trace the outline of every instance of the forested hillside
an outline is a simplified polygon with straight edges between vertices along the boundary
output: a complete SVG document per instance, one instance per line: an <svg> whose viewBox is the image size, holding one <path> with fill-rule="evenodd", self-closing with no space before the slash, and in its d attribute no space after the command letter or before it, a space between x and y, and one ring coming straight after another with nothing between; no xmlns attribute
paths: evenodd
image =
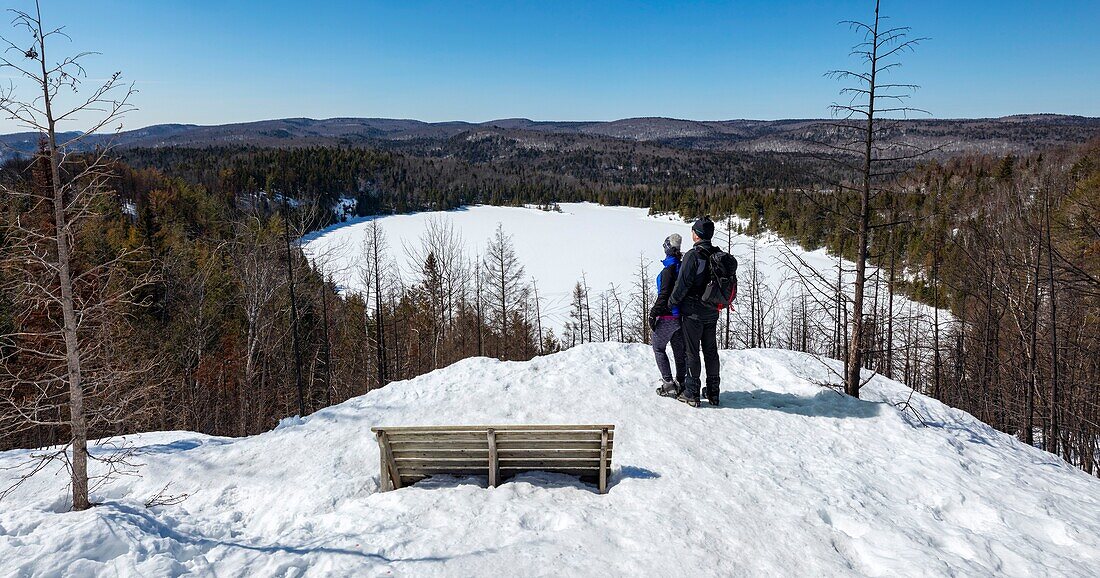
<svg viewBox="0 0 1100 578"><path fill-rule="evenodd" d="M616 141L631 141L664 147L705 151L750 152L821 152L844 141L833 127L834 119L734 120L706 121L656 117L645 117L603 121L536 121L522 118L500 119L474 123L461 121L427 122L409 119L366 118L288 118L209 126L182 124L165 124L124 131L117 135L98 135L87 141L87 147L110 143L121 148L191 148L237 146L281 148L332 147L362 147L409 151L428 151L444 149L454 141L475 141L488 138L513 140L525 148L544 149L565 143L578 148L598 149ZM892 136L940 150L942 156L971 153L1000 155L1028 153L1053 146L1084 143L1100 132L1100 118L1052 114L1024 114L998 118L956 119L909 118L898 125ZM37 133L0 134L0 160L17 153L32 154L37 144Z"/></svg>
<svg viewBox="0 0 1100 578"><path fill-rule="evenodd" d="M128 379L91 394L96 436L153 429L183 429L240 436L269 429L283 416L312 411L394 380L413 376L475 354L521 360L562 346L539 327L538 315L519 302L513 307L495 307L486 263L441 263L447 256L425 246L421 277L362 296L343 294L305 261L295 241L299 235L344 217L333 209L341 198L352 199L355 214L450 208L472 203L515 204L578 200L651 207L654 211L744 217L749 232L769 229L811 248L821 246L848 256L854 251L845 210L858 200L830 189L820 159L791 156L667 151L628 141L602 152L555 150L500 155L489 140L463 143L458 154L436 157L362 148L248 149L133 149L111 168L116 202L101 206L80 254L86 267L126 249L143 254L127 267L150 278L138 306L130 308L108 358ZM1098 230L1100 212L1100 146L1094 143L1017 157L964 156L918 165L879 198L875 209L887 224L872 235L872 260L889 277L876 282L952 311L958 322L952 330L928 336L929 367L901 368L886 334L888 319L871 319L877 346L867 363L1027 441L1039 444L1094 472L1100 417L1100 348ZM36 356L15 338L2 343L9 406L3 410L4 447L39 446L65 439L64 428L49 424L64 408L47 402L60 394L23 385L15 375L34 366ZM0 333L13 334L48 313L22 308L10 281L21 273L19 263L5 261ZM14 187L34 187L35 171L27 161L9 161L2 175ZM378 238L378 268L408 257ZM4 226L13 228L24 207L6 199ZM496 258L508 260L507 238L501 238ZM43 409L35 420L24 419L31 406ZM832 354L843 357L841 338Z"/></svg>

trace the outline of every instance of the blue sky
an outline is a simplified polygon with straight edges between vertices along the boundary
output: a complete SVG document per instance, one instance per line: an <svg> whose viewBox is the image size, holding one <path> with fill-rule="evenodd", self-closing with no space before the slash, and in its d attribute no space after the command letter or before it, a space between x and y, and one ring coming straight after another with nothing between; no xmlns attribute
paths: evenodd
<svg viewBox="0 0 1100 578"><path fill-rule="evenodd" d="M825 117L841 85L822 76L825 71L849 65L848 46L858 39L837 21L870 17L872 1L580 2L553 0L509 2L375 1L43 0L46 21L64 26L74 41L55 46L53 51L80 49L102 52L87 62L94 78L118 69L140 89L126 128L169 122L212 124L297 116L313 117L360 116L479 121L512 116L548 120L602 120L638 116L662 116L697 119ZM895 79L922 85L912 102L942 118L1049 112L1100 116L1100 3L1096 0L1048 2L1007 0L886 0L883 9L896 24L912 26L916 35L932 37L906 59ZM31 6L27 0L8 0L8 6ZM0 121L0 133L15 129L9 121Z"/></svg>

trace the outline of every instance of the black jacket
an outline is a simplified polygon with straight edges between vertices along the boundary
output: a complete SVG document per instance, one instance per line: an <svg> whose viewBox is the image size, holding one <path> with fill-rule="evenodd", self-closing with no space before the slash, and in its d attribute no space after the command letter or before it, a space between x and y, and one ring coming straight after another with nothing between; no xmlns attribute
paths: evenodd
<svg viewBox="0 0 1100 578"><path fill-rule="evenodd" d="M709 281L707 270L708 259L715 249L709 240L701 240L683 257L678 278L669 300L669 305L682 307L687 306L701 305L701 298Z"/></svg>
<svg viewBox="0 0 1100 578"><path fill-rule="evenodd" d="M669 303L669 299L675 286L678 274L680 263L674 263L665 267L658 276L658 285L659 289L657 297L649 313L651 321L662 316L670 316L676 314L672 309Z"/></svg>

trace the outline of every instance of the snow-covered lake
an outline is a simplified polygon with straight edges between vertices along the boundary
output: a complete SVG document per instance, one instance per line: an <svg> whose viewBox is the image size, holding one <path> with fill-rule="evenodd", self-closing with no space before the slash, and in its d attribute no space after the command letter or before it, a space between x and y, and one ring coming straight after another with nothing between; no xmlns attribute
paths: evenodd
<svg viewBox="0 0 1100 578"><path fill-rule="evenodd" d="M640 258L648 262L650 281L660 270L663 239L674 232L684 237L684 252L691 247L690 223L673 216L650 216L647 209L603 206L589 203L561 203L561 212L544 211L534 208L474 206L452 211L356 218L303 238L306 254L324 261L326 271L332 271L341 287L354 291L362 289L360 270L364 241L370 220L378 219L390 245L389 257L401 263L406 282L416 278L415 265L407 262L405 247L417 247L430 219L446 219L460 235L471 259L483 253L499 222L511 239L528 277L537 280L545 325L559 333L569 320L569 307L574 286L584 276L593 295L615 286L624 298L633 291L638 277ZM765 290L764 300L771 313L768 323L781 328L785 323L784 307L804 289L796 269L805 277L811 267L825 279L836 280L837 259L821 249L810 252L770 234L755 237L729 232L726 221L717 224L714 243L730 250L739 261L741 308L745 309L755 243L758 275ZM894 310L912 307L925 312L929 309L898 297Z"/></svg>

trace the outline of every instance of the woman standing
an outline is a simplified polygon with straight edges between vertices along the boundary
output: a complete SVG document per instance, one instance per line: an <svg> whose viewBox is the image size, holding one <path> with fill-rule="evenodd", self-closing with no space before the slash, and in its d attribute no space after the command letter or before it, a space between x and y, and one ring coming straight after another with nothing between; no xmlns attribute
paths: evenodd
<svg viewBox="0 0 1100 578"><path fill-rule="evenodd" d="M657 278L658 296L649 314L649 321L652 331L652 346L661 376L660 387L656 390L660 395L674 398L680 393L685 373L685 352L678 308L669 306L669 299L679 273L681 258L681 236L674 233L665 239L663 246L666 257L662 262L664 267ZM676 367L675 378L673 375L666 349L671 343Z"/></svg>

